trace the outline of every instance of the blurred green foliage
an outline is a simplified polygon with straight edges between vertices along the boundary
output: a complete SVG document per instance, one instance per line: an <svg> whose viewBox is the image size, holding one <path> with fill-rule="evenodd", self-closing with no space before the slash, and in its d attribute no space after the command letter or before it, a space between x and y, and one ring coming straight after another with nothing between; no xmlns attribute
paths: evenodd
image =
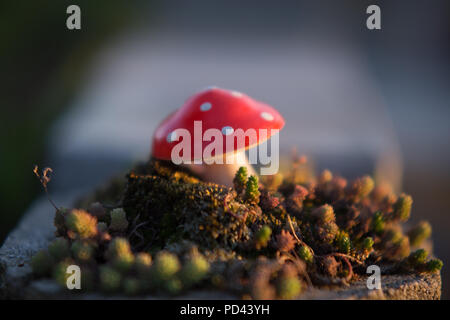
<svg viewBox="0 0 450 320"><path fill-rule="evenodd" d="M1 176L0 191L1 204L0 223L0 244L4 238L39 191L40 186L31 172L34 163L44 165L46 144L51 123L66 109L70 100L82 82L84 74L93 55L108 38L115 36L127 26L138 21L139 14L147 3L142 1L60 1L40 0L32 1L16 0L0 2L0 68L2 76L0 80L0 104L1 108L0 127L0 172ZM81 30L70 30L66 29L67 7L72 4L80 5L82 26Z"/></svg>

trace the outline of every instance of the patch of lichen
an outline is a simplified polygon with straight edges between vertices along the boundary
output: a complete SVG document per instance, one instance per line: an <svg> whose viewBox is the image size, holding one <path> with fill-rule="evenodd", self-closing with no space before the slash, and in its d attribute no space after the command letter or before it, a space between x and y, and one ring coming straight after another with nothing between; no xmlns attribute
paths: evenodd
<svg viewBox="0 0 450 320"><path fill-rule="evenodd" d="M234 292L244 297L288 299L298 297L306 287L348 284L363 275L367 266L373 264L389 264L389 272L437 272L443 267L439 259L430 259L425 249L411 252L411 248L419 248L431 234L431 226L423 221L404 234L403 225L410 215L412 198L404 194L397 196L388 189L375 184L371 177L365 176L350 182L326 170L317 177L307 170L303 160L294 162L292 172L265 177L260 183L257 176L248 177L245 169L239 170L234 180L235 188L228 188L211 183L206 183L186 170L166 162L154 161L139 165L132 169L120 185L116 182L80 201L81 209L58 209L55 216L56 233L59 238L46 250L39 252L31 262L36 276L52 276L61 283L65 282L64 266L77 263L88 276L83 288L108 293L123 292L130 295L152 292L179 293L192 288L205 287Z"/></svg>

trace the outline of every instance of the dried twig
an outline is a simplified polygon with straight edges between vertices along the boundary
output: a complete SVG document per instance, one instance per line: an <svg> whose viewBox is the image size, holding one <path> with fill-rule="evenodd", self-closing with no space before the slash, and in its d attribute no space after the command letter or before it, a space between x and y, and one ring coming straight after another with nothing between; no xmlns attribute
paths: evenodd
<svg viewBox="0 0 450 320"><path fill-rule="evenodd" d="M58 209L58 208L55 203L51 199L47 188L47 184L51 181L51 178L50 173L53 173L53 170L49 167L44 168L42 171L42 175L39 174L37 165L36 164L32 172L36 175L44 189L47 195L47 197L49 201L57 211Z"/></svg>
<svg viewBox="0 0 450 320"><path fill-rule="evenodd" d="M289 215L287 215L288 219L289 225L294 236L297 241L302 245L307 247L311 252L314 256L314 252L312 248L303 241L298 238L294 229L291 219Z"/></svg>

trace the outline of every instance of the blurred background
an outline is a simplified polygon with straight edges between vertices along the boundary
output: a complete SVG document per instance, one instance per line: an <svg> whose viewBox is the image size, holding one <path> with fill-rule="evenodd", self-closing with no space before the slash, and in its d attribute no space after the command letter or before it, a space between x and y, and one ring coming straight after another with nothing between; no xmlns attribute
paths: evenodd
<svg viewBox="0 0 450 320"><path fill-rule="evenodd" d="M293 146L312 159L318 170L329 168L349 177L368 173L412 195L414 200L412 223L426 218L432 223L435 254L443 260L443 298L450 298L450 104L450 1L367 1L357 0L333 1L234 1L76 1L3 1L0 5L0 104L1 108L0 125L0 244L34 200L43 193L32 171L33 165L51 166L55 172L50 187L51 192L70 193L76 190L90 190L111 176L129 168L132 163L148 158L153 130L169 112L181 106L187 97L209 85L242 91L277 108L287 121L280 135L281 152L288 153ZM381 30L370 31L366 27L366 9L371 3L381 6ZM81 30L68 30L66 8L77 3L81 9Z"/></svg>

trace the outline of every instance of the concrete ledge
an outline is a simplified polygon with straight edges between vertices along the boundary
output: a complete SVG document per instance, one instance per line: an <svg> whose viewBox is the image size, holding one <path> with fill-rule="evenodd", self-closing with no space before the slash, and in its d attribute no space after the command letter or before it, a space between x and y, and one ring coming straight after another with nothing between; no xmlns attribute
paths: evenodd
<svg viewBox="0 0 450 320"><path fill-rule="evenodd" d="M39 250L46 247L49 242L54 238L53 215L54 213L51 206L44 197L35 202L14 231L8 236L0 250L0 298L7 299L103 299L126 298L117 296L113 297L99 294L77 294L61 289L53 280L33 280L31 276L31 269L29 262L32 256ZM434 274L390 275L382 276L382 288L378 290L368 290L365 280L360 280L347 287L330 290L322 289L312 289L302 295L300 299L344 299L349 300L353 299L430 300L440 299L441 293L441 277L439 272ZM177 297L177 299L235 299L239 297L221 292L198 291ZM78 193L70 195L62 195L54 197L55 203L66 204L72 203ZM141 299L159 299L168 297L142 296Z"/></svg>

